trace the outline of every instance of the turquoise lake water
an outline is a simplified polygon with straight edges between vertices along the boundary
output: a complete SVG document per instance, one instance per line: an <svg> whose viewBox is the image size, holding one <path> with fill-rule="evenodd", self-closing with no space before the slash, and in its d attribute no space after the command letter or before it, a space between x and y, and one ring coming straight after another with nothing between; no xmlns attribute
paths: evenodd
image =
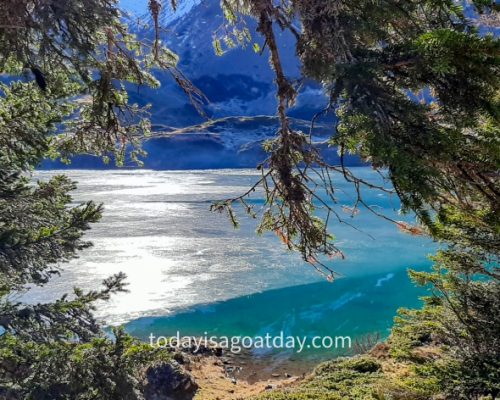
<svg viewBox="0 0 500 400"><path fill-rule="evenodd" d="M259 173L249 170L178 171L115 170L110 171L64 171L80 185L75 194L75 202L91 200L105 203L103 222L97 223L86 237L94 243L93 248L84 251L79 258L63 266L61 276L54 279L44 288L34 288L22 296L24 301L35 302L51 301L77 286L86 290L95 289L108 275L121 271L128 275L129 291L114 297L110 302L99 304L97 315L105 323L111 325L125 324L126 330L146 340L150 334L168 336L180 331L184 335L259 335L283 332L288 335L325 336L348 335L354 339L375 332L387 336L398 306L418 306L422 290L411 285L406 272L407 268L424 269L430 267L427 255L435 251L436 245L426 238L404 235L392 224L363 209L352 219L345 213L345 218L363 232L333 221L330 227L339 246L346 255L346 260L332 260L329 265L344 276L333 283L328 283L294 253L288 252L273 234L255 236L255 222L241 214L241 229L234 230L224 215L212 214L207 210L213 201L241 194L256 180ZM398 215L399 202L381 191L364 190L365 202L394 219L414 222L414 217ZM351 206L354 201L353 188L339 176L335 180L338 196L338 210L342 215L342 206ZM373 182L382 183L381 178L368 168L354 168L356 175ZM326 358L332 355L330 350L309 350L300 356L312 355ZM49 179L56 171L38 171L36 179ZM250 199L258 208L262 203L262 197L257 193ZM286 357L297 357L292 351L284 350Z"/></svg>

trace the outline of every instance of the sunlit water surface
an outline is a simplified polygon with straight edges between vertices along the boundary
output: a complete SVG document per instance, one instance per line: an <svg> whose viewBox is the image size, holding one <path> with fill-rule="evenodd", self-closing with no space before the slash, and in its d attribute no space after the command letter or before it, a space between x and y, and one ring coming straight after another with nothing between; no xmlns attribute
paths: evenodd
<svg viewBox="0 0 500 400"><path fill-rule="evenodd" d="M236 196L246 191L258 179L258 173L250 170L170 171L124 170L101 171L73 170L64 172L79 183L74 195L75 203L90 200L104 203L104 217L85 237L95 245L81 253L80 257L63 266L62 273L43 288L33 288L22 298L31 302L44 302L53 300L77 287L87 290L98 288L103 279L122 270L128 277L128 292L116 295L108 302L98 305L97 316L110 325L127 323L127 329L145 339L151 331L158 335L174 334L179 328L183 333L198 335L203 333L248 335L284 330L291 334L340 334L358 336L371 332L387 333L398 306L416 306L419 293L408 280L406 271L409 267L419 269L427 268L429 264L426 256L436 248L428 239L403 235L395 226L364 209L354 219L341 210L342 205L352 205L355 199L353 187L339 176L336 180L339 214L363 232L332 220L331 225L337 244L347 256L345 260L334 259L328 264L345 277L329 284L294 253L288 252L273 234L255 235L256 222L240 213L242 226L235 231L225 215L210 213L209 208L213 201ZM395 219L414 222L414 217L398 215L398 200L380 191L364 190L364 200L378 211ZM382 179L368 168L354 168L356 175L380 184ZM35 179L46 180L58 172L40 171L35 174ZM262 205L262 196L257 193L251 198L258 210Z"/></svg>

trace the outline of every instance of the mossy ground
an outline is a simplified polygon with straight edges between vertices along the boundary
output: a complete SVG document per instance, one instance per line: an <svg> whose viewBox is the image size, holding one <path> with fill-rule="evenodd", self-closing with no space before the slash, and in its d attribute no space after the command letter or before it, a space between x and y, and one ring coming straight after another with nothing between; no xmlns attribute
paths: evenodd
<svg viewBox="0 0 500 400"><path fill-rule="evenodd" d="M255 400L406 400L427 400L440 398L431 382L424 382L415 375L414 370L415 364L410 361L403 361L391 355L392 350L388 344L379 343L367 354L346 358L341 358L320 364L309 376L296 385L277 390L269 391L258 396ZM428 353L434 356L436 348L430 345ZM418 349L421 353L425 350L418 345Z"/></svg>
<svg viewBox="0 0 500 400"><path fill-rule="evenodd" d="M326 400L361 399L378 399L377 394L379 386L384 378L384 374L382 370L382 364L375 358L369 355L345 359L339 359L323 363L318 366L311 375L295 387L288 388L278 391L272 391L259 396L258 399L281 400L281 399L294 400Z"/></svg>

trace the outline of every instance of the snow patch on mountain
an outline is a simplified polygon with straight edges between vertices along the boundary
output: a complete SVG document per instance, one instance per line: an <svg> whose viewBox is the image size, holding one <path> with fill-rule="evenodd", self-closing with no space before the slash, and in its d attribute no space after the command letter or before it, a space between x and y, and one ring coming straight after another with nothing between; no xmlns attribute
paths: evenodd
<svg viewBox="0 0 500 400"><path fill-rule="evenodd" d="M175 11L171 8L172 7L168 8L164 6L163 11L161 15L161 23L164 25L168 25L173 22L183 17L187 14L196 6L200 4L202 0L181 0L177 2L177 6Z"/></svg>
<svg viewBox="0 0 500 400"><path fill-rule="evenodd" d="M164 0L160 18L162 25L166 26L181 18L187 14L196 6L200 4L203 0L178 0L177 5L175 10L172 8L170 0ZM140 1L136 0L120 0L120 5L124 11L135 17L148 17L148 1L144 0Z"/></svg>

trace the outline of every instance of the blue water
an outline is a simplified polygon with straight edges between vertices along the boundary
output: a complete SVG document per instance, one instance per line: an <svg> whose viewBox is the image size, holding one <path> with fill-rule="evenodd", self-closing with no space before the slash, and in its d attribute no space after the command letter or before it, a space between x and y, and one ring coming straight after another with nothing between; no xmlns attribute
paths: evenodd
<svg viewBox="0 0 500 400"><path fill-rule="evenodd" d="M412 284L403 270L383 276L378 275L359 278L342 279L333 284L321 282L266 291L213 304L199 305L187 311L165 317L155 317L141 318L126 325L128 331L148 342L151 334L155 336L174 336L180 331L181 335L204 336L237 336L264 337L267 333L272 337L279 337L282 331L285 336L297 336L311 338L315 336L343 337L348 336L354 340L364 340L367 336L378 334L381 339L388 336L394 315L399 307L414 307L420 304L418 298L423 292ZM351 354L354 349L337 349L333 348L305 349L300 352L296 349L254 349L250 351L256 356L284 356L289 359L327 359L338 355Z"/></svg>
<svg viewBox="0 0 500 400"><path fill-rule="evenodd" d="M255 233L256 222L241 214L241 229L233 230L225 215L209 213L211 202L241 194L257 179L258 173L248 170L176 171L119 170L109 171L76 171L64 171L79 183L74 202L92 200L105 203L103 222L97 223L86 237L94 243L94 248L83 251L79 258L62 267L61 276L54 279L44 288L34 288L22 297L24 301L35 302L51 301L78 286L85 290L96 289L107 276L122 271L128 275L129 291L98 305L97 316L107 325L125 324L127 330L145 339L150 333L167 336L179 331L186 335L253 335L283 331L293 335L348 335L354 338L375 332L386 336L399 306L417 306L421 292L410 283L406 272L407 268L424 269L429 267L428 254L435 252L435 245L429 239L404 235L392 224L363 209L353 218L342 211L342 206L352 206L355 200L353 187L339 176L334 178L338 200L337 211L359 230L332 220L330 226L337 244L346 255L346 260L330 260L328 265L344 276L329 284L295 253L287 251L273 233L258 237ZM367 203L394 219L414 222L413 215L399 216L397 199L379 191L365 190L363 196ZM372 182L383 183L381 178L368 168L356 168L354 173ZM57 172L41 171L36 174L37 179L48 179ZM259 207L263 203L261 193L256 192L250 200Z"/></svg>

